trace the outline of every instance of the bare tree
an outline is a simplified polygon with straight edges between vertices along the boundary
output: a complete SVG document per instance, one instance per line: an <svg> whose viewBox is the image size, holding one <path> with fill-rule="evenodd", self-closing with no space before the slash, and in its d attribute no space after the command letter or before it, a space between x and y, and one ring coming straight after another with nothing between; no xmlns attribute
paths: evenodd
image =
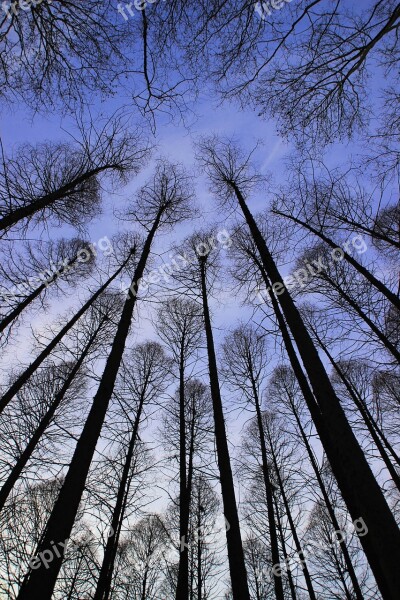
<svg viewBox="0 0 400 600"><path fill-rule="evenodd" d="M184 541L180 548L178 578L176 600L183 600L188 597L189 575L189 553L187 548L193 473L193 456L187 456L188 450L192 455L194 450L190 439L192 430L188 423L185 372L188 367L188 363L193 360L202 337L202 323L200 309L196 303L178 298L173 298L162 305L157 316L157 330L161 338L171 351L178 369L179 379L179 421L178 425L179 433L180 488L179 499L180 512L179 517L180 526L179 539ZM194 426L195 415L193 411L191 417ZM187 443L187 434L189 430L189 443ZM189 397L194 389L187 393Z"/></svg>
<svg viewBox="0 0 400 600"><path fill-rule="evenodd" d="M397 585L394 563L392 569L388 566L400 546L400 532L378 484L348 422L311 337L289 291L285 286L274 259L247 204L245 197L254 185L256 178L249 164L250 159L227 142L211 139L201 142L202 163L212 181L213 187L224 202L236 202L240 208L258 251L261 263L270 282L271 297L275 295L293 337L311 385L320 414L315 423L334 473L351 515L355 520L362 514L369 528L369 534L361 540L380 590L389 597L395 597ZM382 532L384 528L386 532L385 544L382 544ZM387 559L383 560L383 554L387 554ZM379 519L376 518L379 505Z"/></svg>
<svg viewBox="0 0 400 600"><path fill-rule="evenodd" d="M142 139L139 131L128 133L126 129L127 123L122 119L109 120L98 132L93 124L81 130L82 137L74 143L43 143L37 146L27 145L21 146L13 157L3 157L0 170L0 230L6 232L20 222L24 229L31 222L38 224L50 218L58 222L66 222L78 227L95 216L100 210L102 178L108 175L123 181L130 173L137 174L148 155L148 143Z"/></svg>
<svg viewBox="0 0 400 600"><path fill-rule="evenodd" d="M113 570L129 495L129 489L136 472L132 471L133 459L137 444L140 427L146 405L159 399L168 383L168 378L170 371L170 365L161 347L157 343L149 342L137 345L124 360L124 364L116 390L117 395L125 406L125 411L128 416L128 432L123 469L118 484L116 500L112 513L111 524L111 530L114 534L109 536L106 546L94 597L95 600L107 600L110 596ZM134 400L135 406L131 407Z"/></svg>
<svg viewBox="0 0 400 600"><path fill-rule="evenodd" d="M188 185L188 178L180 168L160 161L153 179L140 190L134 212L143 225L148 226L148 234L132 277L132 282L126 299L98 389L93 400L93 404L77 444L67 475L48 522L46 532L38 548L39 553L53 542L62 544L69 537L84 489L87 476L99 437L121 363L136 303L138 289L148 260L155 235L160 227L171 226L179 222L190 214L192 192ZM20 599L28 598L37 593L50 600L62 561L62 554L51 562L50 568L46 570L43 565L29 574L19 594Z"/></svg>
<svg viewBox="0 0 400 600"><path fill-rule="evenodd" d="M0 401L0 411L1 413L15 395L23 386L44 361L50 356L52 352L68 332L77 324L80 319L109 286L122 272L132 260L136 253L138 247L134 246L127 251L127 256L107 281L103 284L93 293L89 299L62 328L51 340L46 346L27 368L20 374L3 395Z"/></svg>
<svg viewBox="0 0 400 600"><path fill-rule="evenodd" d="M224 414L221 395L209 304L209 292L216 274L217 261L218 255L209 239L214 239L211 231L195 233L186 241L186 245L194 257L191 268L177 277L184 283L186 291L190 290L201 303L202 307L207 346L208 368L213 409L215 438L217 453L217 459L222 493L224 513L229 527L226 532L229 564L233 592L235 600L244 599L249 599L249 594L238 512L236 502L233 477L228 446Z"/></svg>

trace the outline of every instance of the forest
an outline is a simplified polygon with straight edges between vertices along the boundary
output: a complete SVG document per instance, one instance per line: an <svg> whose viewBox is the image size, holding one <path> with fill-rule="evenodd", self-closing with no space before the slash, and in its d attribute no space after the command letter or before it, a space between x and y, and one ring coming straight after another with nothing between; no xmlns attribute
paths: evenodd
<svg viewBox="0 0 400 600"><path fill-rule="evenodd" d="M5 0L0 9L0 600L400 600L400 4L395 0L137 0L129 3L116 0Z"/></svg>

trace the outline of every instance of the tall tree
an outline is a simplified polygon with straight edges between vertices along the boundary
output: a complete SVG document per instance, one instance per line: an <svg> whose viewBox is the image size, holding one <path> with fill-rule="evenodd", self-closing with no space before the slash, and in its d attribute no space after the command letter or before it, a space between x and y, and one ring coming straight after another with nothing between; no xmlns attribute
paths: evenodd
<svg viewBox="0 0 400 600"><path fill-rule="evenodd" d="M117 489L116 500L113 508L111 520L111 530L113 534L108 537L94 596L94 600L109 600L114 566L129 495L129 491L134 475L131 470L138 440L139 430L146 405L159 399L168 383L168 377L170 373L170 365L160 345L154 342L146 342L135 346L125 358L120 380L117 384L116 392L118 397L125 397L126 411L129 416L129 430L123 467Z"/></svg>
<svg viewBox="0 0 400 600"><path fill-rule="evenodd" d="M187 403L185 385L186 371L189 361L194 360L194 356L198 350L202 335L202 323L200 309L196 303L178 298L173 298L162 305L157 316L157 329L160 336L172 353L178 370L179 384L178 392L179 398L179 437L180 487L179 502L180 512L179 516L180 528L179 538L183 543L180 548L178 578L176 600L184 600L188 598L189 582L189 566L188 535L192 487L193 473L188 473L188 465L193 463L193 456L187 456L188 448L191 449L191 443L187 443L187 431L188 427L186 407ZM193 413L192 420L196 417Z"/></svg>
<svg viewBox="0 0 400 600"><path fill-rule="evenodd" d="M129 290L96 395L84 427L77 444L69 469L47 525L46 532L38 547L38 554L49 548L52 543L63 544L69 537L84 489L87 476L114 387L122 359L128 335L140 285L156 233L161 226L172 226L186 218L190 214L191 208L192 192L189 187L189 178L180 168L161 161L157 167L155 175L140 191L133 211L139 221L148 228L148 233L142 249L141 255L134 271ZM39 568L30 572L20 591L19 599L30 598L40 594L41 598L50 600L62 562L63 552L52 561L47 570L42 563Z"/></svg>
<svg viewBox="0 0 400 600"><path fill-rule="evenodd" d="M190 237L186 244L194 258L191 269L179 276L194 293L202 306L207 348L208 370L213 408L215 438L217 451L217 458L221 487L224 513L228 526L226 532L229 566L233 593L235 600L241 599L245 600L249 599L249 593L238 511L236 501L234 484L229 452L224 414L220 389L219 378L209 304L209 288L214 277L217 264L217 255L210 240L214 239L212 232L199 232Z"/></svg>
<svg viewBox="0 0 400 600"><path fill-rule="evenodd" d="M106 175L124 181L128 175L138 173L149 153L146 142L139 143L139 132L127 133L125 120L119 118L106 122L98 133L93 125L82 130L82 139L74 144L60 143L43 143L37 146L27 144L20 147L14 156L7 158L3 156L0 168L0 231L6 232L22 221L23 230L31 221L37 225L52 219L57 223L64 222L79 227L99 213L101 201L102 181Z"/></svg>
<svg viewBox="0 0 400 600"><path fill-rule="evenodd" d="M321 421L326 424L321 431L320 422L316 423L331 466L349 510L354 520L362 515L369 529L369 534L362 538L362 543L380 590L390 598L395 598L399 584L394 562L400 548L400 532L381 490L351 429L311 337L297 308L289 292L285 286L281 275L273 257L247 204L245 197L253 187L258 178L249 165L249 157L244 156L241 151L227 142L208 139L201 142L202 162L212 182L213 188L221 200L225 203L235 201L239 206L258 251L263 266L272 286L272 294L276 296L294 340L308 377L321 414ZM382 534L385 530L385 544L382 543Z"/></svg>

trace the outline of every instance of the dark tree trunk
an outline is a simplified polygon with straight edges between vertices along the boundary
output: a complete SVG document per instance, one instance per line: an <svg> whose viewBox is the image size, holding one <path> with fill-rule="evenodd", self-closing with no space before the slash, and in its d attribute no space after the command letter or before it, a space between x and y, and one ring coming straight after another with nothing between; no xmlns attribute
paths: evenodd
<svg viewBox="0 0 400 600"><path fill-rule="evenodd" d="M271 300L289 359L294 373L296 377L319 436L324 445L326 438L326 434L323 421L322 416L313 394L298 358L294 347L285 321L283 317L275 295L270 293ZM333 508L319 472L318 466L316 462L311 448L298 416L297 412L292 403L292 409L306 445L309 456L323 494L335 531L341 530L335 515ZM346 544L343 541L342 548L347 568L350 577L352 581L357 600L363 600L363 596L351 560ZM257 265L263 278L267 288L271 285L264 269L257 256L252 255L251 257Z"/></svg>
<svg viewBox="0 0 400 600"><path fill-rule="evenodd" d="M340 526L335 514L333 507L318 467L314 454L295 407L290 399L292 410L294 415L302 438L305 446L313 469L323 496L325 504L333 526L334 531L340 531ZM347 570L349 574L357 600L363 600L363 596L359 584L349 553L346 542L344 540L340 545L342 550Z"/></svg>
<svg viewBox="0 0 400 600"><path fill-rule="evenodd" d="M29 204L16 209L9 214L1 218L0 219L0 231L7 229L11 227L23 219L32 217L36 212L50 207L59 200L64 198L73 193L76 187L87 181L106 170L112 168L109 164L89 171L71 181L57 190L37 199ZM75 202L79 202L78 198Z"/></svg>
<svg viewBox="0 0 400 600"><path fill-rule="evenodd" d="M263 475L266 495L268 520L270 535L271 551L272 561L273 565L279 565L280 561L278 541L276 528L274 507L273 500L273 491L271 485L270 471L268 463L264 429L258 393L256 385L253 376L251 372L252 387L256 409L257 419L261 449ZM275 596L277 600L284 600L284 594L282 578L274 574L274 582Z"/></svg>
<svg viewBox="0 0 400 600"><path fill-rule="evenodd" d="M284 487L284 484L281 477L279 468L272 442L272 441L268 435L271 453L280 491L284 505L287 518L289 522L290 528L298 556L302 553L301 545L291 511ZM303 574L305 579L308 592L311 600L317 600L313 587L311 577L306 563L303 564Z"/></svg>
<svg viewBox="0 0 400 600"><path fill-rule="evenodd" d="M187 480L186 433L185 398L184 359L183 353L185 348L182 342L180 353L179 376L179 458L180 484L179 509L179 532L180 546L178 574L176 593L175 600L188 600L189 586L188 588L189 578L188 532L190 504L190 498L188 498Z"/></svg>
<svg viewBox="0 0 400 600"><path fill-rule="evenodd" d="M74 316L61 330L38 356L10 387L0 400L0 414L10 401L18 392L28 380L29 378L50 354L57 345L70 330L97 299L107 288L121 272L128 263L131 257L129 257L105 283L100 287Z"/></svg>
<svg viewBox="0 0 400 600"><path fill-rule="evenodd" d="M116 554L118 547L121 527L124 516L124 511L126 504L126 499L129 489L128 481L134 452L136 445L138 433L144 402L144 396L142 393L139 404L125 461L122 475L119 484L116 503L113 512L111 524L111 530L112 534L108 538L97 585L94 600L108 600L110 592L113 572Z"/></svg>
<svg viewBox="0 0 400 600"><path fill-rule="evenodd" d="M50 549L54 543L58 548L69 539L85 485L90 466L101 431L104 420L113 391L126 343L137 298L136 292L144 271L150 251L153 239L159 225L162 213L159 212L145 242L141 256L135 271L130 292L127 297L113 342L97 392L93 400L93 404L78 442L66 477L47 524L46 530L36 554ZM51 600L52 595L58 574L62 563L64 552L64 546L46 569L41 562L40 567L30 572L22 587L18 596L19 600Z"/></svg>
<svg viewBox="0 0 400 600"><path fill-rule="evenodd" d="M224 512L228 525L226 533L229 566L234 600L250 600L240 527L235 495L234 485L226 433L215 352L211 322L208 303L205 269L203 260L200 264L203 307L209 368L210 386L213 405L214 422L218 464L220 477Z"/></svg>
<svg viewBox="0 0 400 600"><path fill-rule="evenodd" d="M282 551L285 561L287 561L288 557L284 535L281 516L280 516L278 504L274 493L274 501L275 509L277 516L277 521L279 534L281 542ZM288 579L292 600L296 600L297 596L295 587L290 569L288 569L287 572Z"/></svg>
<svg viewBox="0 0 400 600"><path fill-rule="evenodd" d="M46 289L48 283L44 283L35 290L30 294L11 311L5 318L1 320L0 325L0 333L18 317L23 311L27 307ZM53 276L50 282L51 284L58 277L63 274L64 271L75 263L77 259L77 256L68 262L67 266L60 268L59 272Z"/></svg>
<svg viewBox="0 0 400 600"><path fill-rule="evenodd" d="M389 600L397 600L400 587L400 572L397 566L400 562L400 531L379 486L353 433L312 340L298 310L283 283L282 278L257 225L239 189L233 184L235 193L261 258L262 264L271 282L282 284L283 293L279 296L279 302L295 341L319 406L322 422L326 423L321 438L329 461L353 521L362 517L368 528L368 534L359 538L382 595Z"/></svg>
<svg viewBox="0 0 400 600"><path fill-rule="evenodd" d="M376 422L366 405L358 395L352 384L345 375L340 367L334 359L323 342L318 337L318 342L322 349L325 353L344 384L352 400L359 411L366 426L371 436L392 479L396 486L400 490L400 478L385 449L380 437L387 446L398 465L400 465L399 458L388 440L381 429Z"/></svg>
<svg viewBox="0 0 400 600"><path fill-rule="evenodd" d="M380 292L395 306L400 310L400 298L390 290L367 269L357 261L347 252L343 250L345 259L362 275L366 278L368 282ZM273 211L277 214L289 219L305 228L317 236L333 249L338 247L336 243L327 236L307 223L297 218L292 215L288 215L279 211ZM372 234L368 232L370 236ZM400 248L400 243L398 247Z"/></svg>
<svg viewBox="0 0 400 600"><path fill-rule="evenodd" d="M198 498L197 509L198 513L197 526L197 600L202 600L202 546L201 537L202 539L201 530L201 494L200 496L201 485L199 484Z"/></svg>
<svg viewBox="0 0 400 600"><path fill-rule="evenodd" d="M2 510L7 499L12 489L33 453L37 445L45 431L51 422L55 414L70 386L79 370L86 358L100 330L102 325L100 325L93 334L87 344L83 351L67 378L61 389L56 395L52 403L29 441L25 449L21 454L0 491L0 511Z"/></svg>

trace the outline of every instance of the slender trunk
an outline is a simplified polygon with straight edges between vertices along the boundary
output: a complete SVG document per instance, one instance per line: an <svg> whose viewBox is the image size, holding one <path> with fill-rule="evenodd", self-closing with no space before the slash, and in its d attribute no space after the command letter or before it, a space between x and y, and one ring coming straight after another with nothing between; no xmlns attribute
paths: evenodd
<svg viewBox="0 0 400 600"><path fill-rule="evenodd" d="M42 419L28 443L26 447L19 457L16 463L2 487L0 491L0 511L2 510L7 499L16 482L32 455L43 434L51 422L56 412L75 377L86 358L102 326L101 324L92 335L82 353L72 369L62 387L55 397L51 405Z"/></svg>
<svg viewBox="0 0 400 600"><path fill-rule="evenodd" d="M362 275L366 278L368 282L380 292L395 306L400 310L400 298L390 290L366 268L356 260L347 252L343 250L345 260L350 264ZM334 250L338 247L336 243L320 231L319 231L309 224L297 218L292 215L288 215L279 211L273 211L277 214L289 219L305 228L317 236Z"/></svg>
<svg viewBox="0 0 400 600"><path fill-rule="evenodd" d="M141 600L147 600L146 598L147 584L148 570L146 567L145 571L142 584L142 591Z"/></svg>
<svg viewBox="0 0 400 600"><path fill-rule="evenodd" d="M54 282L59 276L63 274L65 270L73 265L76 261L78 257L76 256L68 262L66 267L61 267L57 274L54 274L50 281L41 285L32 292L9 313L5 318L1 320L0 325L0 333L18 317L23 311L27 307L44 291L49 284Z"/></svg>
<svg viewBox="0 0 400 600"><path fill-rule="evenodd" d="M302 549L290 508L280 471L271 438L268 433L269 444L273 461L274 467L286 513L292 535L298 555L302 554ZM303 564L303 573L309 595L312 600L317 600L312 583L311 577L306 563Z"/></svg>
<svg viewBox="0 0 400 600"><path fill-rule="evenodd" d="M121 478L119 483L117 497L113 512L111 524L111 534L108 538L105 551L93 600L107 600L109 597L116 554L118 548L120 527L124 516L124 500L128 492L128 482L133 456L137 441L138 431L143 409L144 401L144 392L140 399L127 453Z"/></svg>
<svg viewBox="0 0 400 600"><path fill-rule="evenodd" d="M76 187L89 180L105 170L112 168L110 164L90 170L82 175L77 177L67 184L55 191L45 195L22 207L16 209L9 214L1 218L0 219L0 231L8 229L23 219L31 217L37 212L50 207L59 200L64 198L75 191ZM77 198L75 202L79 202L79 198Z"/></svg>
<svg viewBox="0 0 400 600"><path fill-rule="evenodd" d="M275 520L275 514L273 502L273 491L271 485L270 471L268 463L264 429L257 387L254 380L252 371L250 375L252 383L253 392L256 410L261 450L263 475L266 497L268 518L270 537L272 562L274 566L280 564L278 541ZM274 574L274 582L275 596L277 600L284 600L284 594L282 578Z"/></svg>
<svg viewBox="0 0 400 600"><path fill-rule="evenodd" d="M188 539L188 529L189 513L187 484L186 429L185 398L184 363L184 342L182 341L180 352L179 377L179 462L180 479L179 514L179 533L180 547L177 586L175 596L176 600L188 600L189 566Z"/></svg>
<svg viewBox="0 0 400 600"><path fill-rule="evenodd" d="M292 400L290 398L291 407L297 423L303 442L305 446L313 469L323 496L325 504L333 526L334 531L340 531L341 528L335 514L334 509L319 470L313 451ZM348 573L352 582L354 592L357 600L363 600L363 596L350 556L345 540L343 540L340 545L342 550Z"/></svg>
<svg viewBox="0 0 400 600"><path fill-rule="evenodd" d="M285 561L288 561L288 554L286 548L286 546L283 529L281 516L280 516L278 504L274 493L274 500L275 510L277 515L277 519L279 535L281 542L282 550ZM287 573L292 600L296 600L297 597L292 575L290 570L288 567Z"/></svg>
<svg viewBox="0 0 400 600"><path fill-rule="evenodd" d="M197 528L197 600L202 600L202 546L201 523L201 502L200 491L201 481L199 482L198 499L198 504L197 509L198 513Z"/></svg>
<svg viewBox="0 0 400 600"><path fill-rule="evenodd" d="M207 344L210 384L213 407L215 434L217 453L217 458L220 477L224 512L227 523L226 537L227 541L228 559L234 600L250 600L240 527L235 495L234 485L227 440L219 382L212 329L208 303L205 268L205 264L202 260L200 264L201 274L201 280L204 320Z"/></svg>
<svg viewBox="0 0 400 600"><path fill-rule="evenodd" d="M385 449L379 437L379 434L387 445L388 445L395 460L399 464L399 458L384 434L376 422L366 405L358 395L354 387L344 374L342 370L332 356L323 342L318 337L318 342L341 379L355 405L359 411L366 426L371 436L392 479L396 486L400 490L400 478Z"/></svg>
<svg viewBox="0 0 400 600"><path fill-rule="evenodd" d="M340 285L336 284L331 278L325 275L326 279L329 283L359 316L368 326L388 351L388 352L392 354L396 360L400 363L400 353L387 337L375 324L372 320L360 307L343 289Z"/></svg>
<svg viewBox="0 0 400 600"><path fill-rule="evenodd" d="M382 595L389 600L397 600L400 587L400 572L396 565L400 564L400 531L356 438L353 433L308 331L291 296L283 284L283 280L251 213L239 189L233 183L233 188L261 258L263 265L270 280L282 286L279 302L295 341L321 412L321 420L325 423L322 440L329 461L353 521L362 517L368 528L368 534L359 538Z"/></svg>
<svg viewBox="0 0 400 600"><path fill-rule="evenodd" d="M129 262L134 251L132 250L131 254L117 270L90 298L74 316L61 330L19 377L10 387L0 400L0 414L10 401L18 392L23 386L29 378L50 354L57 345L83 315L94 303L97 299L117 277Z"/></svg>
<svg viewBox="0 0 400 600"><path fill-rule="evenodd" d="M327 443L327 435L321 413L298 358L294 347L285 321L274 293L270 292L271 300L289 359L293 370L320 438L323 445ZM313 467L323 494L335 531L339 531L340 527L324 485L316 462L311 448L298 416L292 403L292 408L307 448L310 458ZM347 568L352 581L357 600L363 600L363 596L358 581L346 544L343 541L342 548ZM267 288L271 285L264 269L257 256L252 255L251 257L259 269Z"/></svg>
<svg viewBox="0 0 400 600"><path fill-rule="evenodd" d="M134 274L131 289L126 299L116 333L97 392L93 400L93 404L78 442L68 471L58 497L48 521L45 533L38 549L37 554L50 549L53 543L59 547L68 541L82 496L90 466L101 431L124 351L137 298L136 291L143 274L151 248L152 242L161 219L161 212L159 212L145 242L142 253ZM41 561L39 568L30 572L22 587L18 596L19 600L51 600L52 595L58 574L62 563L64 552L64 545L46 569Z"/></svg>
<svg viewBox="0 0 400 600"><path fill-rule="evenodd" d="M67 598L67 600L72 600L73 594L75 590L75 586L76 582L79 572L79 570L83 561L83 553L82 553L79 560L77 568L74 573L69 592Z"/></svg>

